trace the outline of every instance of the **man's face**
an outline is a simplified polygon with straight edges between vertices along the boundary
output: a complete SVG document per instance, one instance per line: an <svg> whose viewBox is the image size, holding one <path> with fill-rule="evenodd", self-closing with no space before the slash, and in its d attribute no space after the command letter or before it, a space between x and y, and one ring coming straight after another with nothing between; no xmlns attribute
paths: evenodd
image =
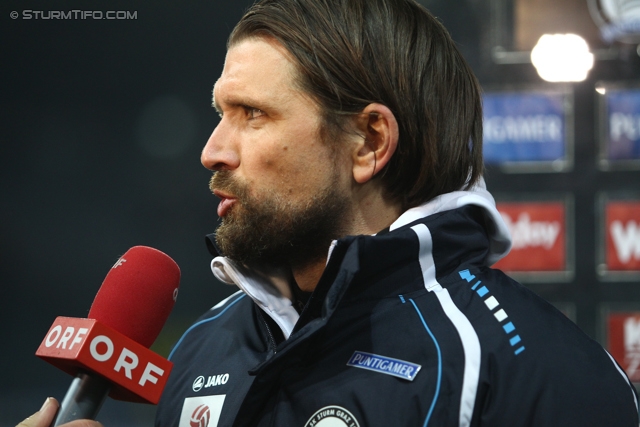
<svg viewBox="0 0 640 427"><path fill-rule="evenodd" d="M321 115L318 105L295 86L296 70L283 47L272 39L252 38L240 42L229 49L222 75L214 86L214 102L222 117L202 152L202 165L216 172L211 181L211 189L221 200L217 211L223 222L217 233L217 241L225 255L242 262L261 261L303 265L320 259L326 255L330 241L343 235L350 205L348 191L351 181L347 150L335 147L335 141L323 141L321 134Z"/></svg>

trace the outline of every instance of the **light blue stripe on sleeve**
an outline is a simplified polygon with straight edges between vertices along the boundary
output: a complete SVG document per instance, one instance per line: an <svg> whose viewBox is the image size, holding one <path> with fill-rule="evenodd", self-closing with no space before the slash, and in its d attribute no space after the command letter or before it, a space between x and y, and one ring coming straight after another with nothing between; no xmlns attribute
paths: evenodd
<svg viewBox="0 0 640 427"><path fill-rule="evenodd" d="M508 334L515 330L515 327L512 322L509 322L503 326L504 331Z"/></svg>
<svg viewBox="0 0 640 427"><path fill-rule="evenodd" d="M479 296L482 297L486 295L489 292L485 285L480 288L476 291Z"/></svg>

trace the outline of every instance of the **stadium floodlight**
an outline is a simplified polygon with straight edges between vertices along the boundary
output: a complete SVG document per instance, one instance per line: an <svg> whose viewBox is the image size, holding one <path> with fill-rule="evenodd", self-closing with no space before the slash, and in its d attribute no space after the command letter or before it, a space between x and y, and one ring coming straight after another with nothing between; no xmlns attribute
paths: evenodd
<svg viewBox="0 0 640 427"><path fill-rule="evenodd" d="M544 80L552 82L575 82L585 80L594 63L594 56L589 50L589 46L583 38L574 34L546 34L541 37L531 53L531 60L541 78Z"/></svg>

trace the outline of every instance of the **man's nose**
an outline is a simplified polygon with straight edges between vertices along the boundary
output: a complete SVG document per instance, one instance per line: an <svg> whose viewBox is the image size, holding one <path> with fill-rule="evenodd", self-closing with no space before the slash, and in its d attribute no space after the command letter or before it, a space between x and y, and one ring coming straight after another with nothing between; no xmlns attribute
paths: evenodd
<svg viewBox="0 0 640 427"><path fill-rule="evenodd" d="M231 170L237 168L239 164L238 150L234 149L235 145L233 132L226 126L223 119L214 130L208 140L201 154L201 162L205 168L215 171L222 170Z"/></svg>

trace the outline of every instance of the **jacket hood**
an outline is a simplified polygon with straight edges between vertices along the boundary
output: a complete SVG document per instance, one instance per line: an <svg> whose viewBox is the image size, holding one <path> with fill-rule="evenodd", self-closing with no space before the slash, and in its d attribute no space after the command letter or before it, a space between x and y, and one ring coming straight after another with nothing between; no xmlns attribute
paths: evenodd
<svg viewBox="0 0 640 427"><path fill-rule="evenodd" d="M474 205L482 208L485 215L485 224L489 242L488 254L484 261L485 266L491 266L506 255L511 248L512 241L508 228L502 217L496 208L495 201L491 194L487 191L484 179L481 178L477 184L469 190L456 191L438 196L425 204L408 210L404 213L390 226L389 230L391 231L434 214L470 205Z"/></svg>

